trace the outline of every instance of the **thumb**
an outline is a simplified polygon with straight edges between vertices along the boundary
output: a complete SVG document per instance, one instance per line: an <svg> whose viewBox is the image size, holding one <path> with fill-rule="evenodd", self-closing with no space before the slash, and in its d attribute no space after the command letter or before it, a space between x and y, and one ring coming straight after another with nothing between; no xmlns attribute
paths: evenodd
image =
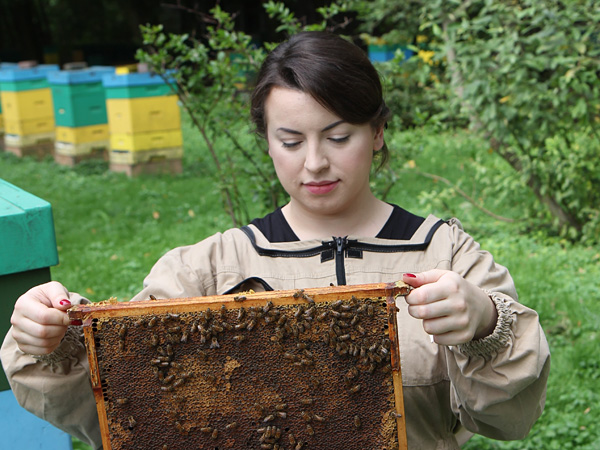
<svg viewBox="0 0 600 450"><path fill-rule="evenodd" d="M442 276L449 271L437 269L433 269L431 270L415 274L411 273L403 273L403 281L408 284L414 288L417 288L423 285L433 283L438 281Z"/></svg>
<svg viewBox="0 0 600 450"><path fill-rule="evenodd" d="M59 282L51 282L42 286L45 297L50 301L51 307L62 311L66 311L68 309L72 306L70 299L70 295L68 290Z"/></svg>

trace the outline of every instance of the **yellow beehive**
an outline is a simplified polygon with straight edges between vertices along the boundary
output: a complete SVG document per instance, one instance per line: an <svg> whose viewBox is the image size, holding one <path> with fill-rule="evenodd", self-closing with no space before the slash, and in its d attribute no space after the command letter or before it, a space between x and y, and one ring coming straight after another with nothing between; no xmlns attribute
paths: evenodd
<svg viewBox="0 0 600 450"><path fill-rule="evenodd" d="M108 124L96 124L98 125L93 125L78 127L56 127L56 141L74 144L80 144L92 142L109 141L109 128Z"/></svg>
<svg viewBox="0 0 600 450"><path fill-rule="evenodd" d="M176 95L171 95L167 96L163 96L132 98L107 99L106 103L110 133L140 133L179 129L181 128L181 124L180 109L177 102L178 99Z"/></svg>
<svg viewBox="0 0 600 450"><path fill-rule="evenodd" d="M2 91L1 97L2 99L2 110L6 120L17 121L21 121L35 119L50 119L53 123L54 119L54 115L52 99L52 94L50 88L17 91Z"/></svg>
<svg viewBox="0 0 600 450"><path fill-rule="evenodd" d="M9 134L24 135L34 135L51 133L54 134L55 125L53 116L29 119L25 120L15 120L6 115L5 118L5 133Z"/></svg>
<svg viewBox="0 0 600 450"><path fill-rule="evenodd" d="M121 133L112 133L110 137L110 147L114 150L120 150L139 151L163 148L182 147L182 133L180 129L175 130L140 133L133 134Z"/></svg>

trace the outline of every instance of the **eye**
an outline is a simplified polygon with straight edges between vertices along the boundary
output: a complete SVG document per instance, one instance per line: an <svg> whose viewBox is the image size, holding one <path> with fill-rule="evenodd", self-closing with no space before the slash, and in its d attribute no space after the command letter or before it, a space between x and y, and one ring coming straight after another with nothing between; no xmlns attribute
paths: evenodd
<svg viewBox="0 0 600 450"><path fill-rule="evenodd" d="M337 144L339 144L344 143L348 141L350 137L350 135L345 135L347 136L339 137L333 137L327 138L331 141Z"/></svg>
<svg viewBox="0 0 600 450"><path fill-rule="evenodd" d="M289 142L282 142L282 147L287 148L292 148L297 147L300 143L300 141L293 141Z"/></svg>

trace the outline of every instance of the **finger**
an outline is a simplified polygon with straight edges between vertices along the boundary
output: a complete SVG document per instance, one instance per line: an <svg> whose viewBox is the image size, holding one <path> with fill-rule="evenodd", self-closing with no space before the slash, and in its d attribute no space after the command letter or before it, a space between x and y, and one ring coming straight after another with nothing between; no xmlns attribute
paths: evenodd
<svg viewBox="0 0 600 450"><path fill-rule="evenodd" d="M67 325L42 325L24 317L23 319L13 326L14 334L17 334L24 341L26 336L28 336L39 341L49 340L50 341L61 340L67 329Z"/></svg>
<svg viewBox="0 0 600 450"><path fill-rule="evenodd" d="M434 269L416 274L412 273L403 273L403 281L411 286L415 288L419 287L423 285L433 283L439 280L444 274L448 273L448 271L439 269Z"/></svg>
<svg viewBox="0 0 600 450"><path fill-rule="evenodd" d="M415 318L424 320L450 316L456 313L456 309L451 301L445 299L433 300L435 301L421 303L413 298L410 304L407 298L408 308L408 313Z"/></svg>
<svg viewBox="0 0 600 450"><path fill-rule="evenodd" d="M69 297L69 292L61 283L57 282L50 282L42 286L43 288L43 293L50 302L50 306L56 309L60 310L65 311L72 306Z"/></svg>
<svg viewBox="0 0 600 450"><path fill-rule="evenodd" d="M11 331L14 339L21 350L26 353L39 355L51 353L56 348L57 348L62 340L64 333L47 338L41 338L25 333L18 329L13 327Z"/></svg>
<svg viewBox="0 0 600 450"><path fill-rule="evenodd" d="M59 325L64 326L69 324L68 316L66 312L52 307L47 306L46 302L41 302L38 297L33 297L24 295L19 299L15 305L15 310L11 320L12 324L18 326L21 319L28 319L36 323L43 325Z"/></svg>

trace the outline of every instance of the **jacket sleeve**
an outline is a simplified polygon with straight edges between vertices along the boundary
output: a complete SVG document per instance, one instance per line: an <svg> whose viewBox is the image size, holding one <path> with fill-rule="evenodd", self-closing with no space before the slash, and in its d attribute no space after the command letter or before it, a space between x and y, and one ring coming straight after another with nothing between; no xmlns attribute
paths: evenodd
<svg viewBox="0 0 600 450"><path fill-rule="evenodd" d="M70 326L59 347L50 355L34 356L21 352L12 336L12 327L7 334L0 352L2 364L16 399L22 407L68 433L89 444L95 449L101 449L102 445L96 406L90 382L88 360L83 341L82 327ZM72 303L77 303L74 299L77 295L71 294Z"/></svg>
<svg viewBox="0 0 600 450"><path fill-rule="evenodd" d="M548 345L536 312L518 302L514 283L507 269L495 263L491 255L480 249L478 244L456 224L451 224L450 229L454 244L452 269L485 291L495 304L498 312L498 321L494 331L490 336L461 345L446 348L449 378L452 384L451 403L463 426L472 432L496 439L511 440L524 438L541 414L545 403L546 387L550 366L550 354Z"/></svg>

